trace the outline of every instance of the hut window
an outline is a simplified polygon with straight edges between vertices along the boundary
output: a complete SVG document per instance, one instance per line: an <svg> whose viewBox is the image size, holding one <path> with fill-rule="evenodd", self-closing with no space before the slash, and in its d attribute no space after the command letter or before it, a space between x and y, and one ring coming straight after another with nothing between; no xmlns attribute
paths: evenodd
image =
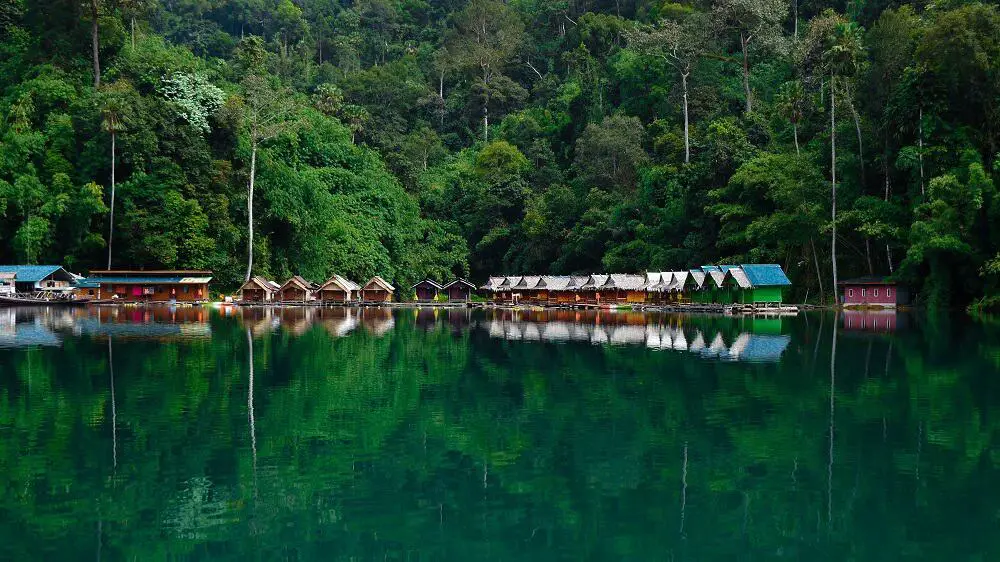
<svg viewBox="0 0 1000 562"><path fill-rule="evenodd" d="M873 291L873 295L874 297L878 297L879 296L879 292L878 288L875 288Z"/></svg>
<svg viewBox="0 0 1000 562"><path fill-rule="evenodd" d="M190 286L184 285L183 288L183 293L189 293Z"/></svg>
<svg viewBox="0 0 1000 562"><path fill-rule="evenodd" d="M849 297L854 297L854 289L852 288L848 290L848 293Z"/></svg>
<svg viewBox="0 0 1000 562"><path fill-rule="evenodd" d="M886 288L886 295L887 297L891 297L892 295L892 289L890 288Z"/></svg>
<svg viewBox="0 0 1000 562"><path fill-rule="evenodd" d="M862 288L861 291L861 296L864 297L866 296L866 288Z"/></svg>

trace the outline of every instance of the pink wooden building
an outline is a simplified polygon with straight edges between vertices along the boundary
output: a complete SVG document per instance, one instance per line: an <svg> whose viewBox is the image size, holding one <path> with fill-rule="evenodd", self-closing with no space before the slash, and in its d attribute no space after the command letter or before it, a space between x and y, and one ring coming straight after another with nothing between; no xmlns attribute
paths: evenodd
<svg viewBox="0 0 1000 562"><path fill-rule="evenodd" d="M841 291L841 302L845 307L856 306L874 306L891 308L901 305L908 304L909 298L908 291L894 282L881 277L862 277L840 282Z"/></svg>

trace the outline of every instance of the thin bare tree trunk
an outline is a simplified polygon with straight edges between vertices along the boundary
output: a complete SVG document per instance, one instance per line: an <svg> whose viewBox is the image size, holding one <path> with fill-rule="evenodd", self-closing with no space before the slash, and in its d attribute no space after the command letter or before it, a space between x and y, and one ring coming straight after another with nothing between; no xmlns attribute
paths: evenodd
<svg viewBox="0 0 1000 562"><path fill-rule="evenodd" d="M837 230L836 226L837 214L836 206L837 200L836 175L836 145L835 122L835 85L833 77L831 75L830 94L830 122L831 144L831 200L832 204L831 209L832 225L831 248L831 255L834 298L835 302L839 302L836 294L838 283L837 256L836 257L837 243Z"/></svg>
<svg viewBox="0 0 1000 562"><path fill-rule="evenodd" d="M135 36L136 38L135 30L135 26L136 20L134 15L130 17L131 35L131 47L134 52L135 48Z"/></svg>
<svg viewBox="0 0 1000 562"><path fill-rule="evenodd" d="M688 87L687 82L688 72L681 73L682 80L683 96L684 131L685 157L685 163L690 163L689 121L688 100Z"/></svg>
<svg viewBox="0 0 1000 562"><path fill-rule="evenodd" d="M793 3L793 36L797 41L798 35L798 0L794 0Z"/></svg>
<svg viewBox="0 0 1000 562"><path fill-rule="evenodd" d="M116 192L116 179L115 175L116 161L116 134L113 129L111 132L111 188L110 211L108 249L107 269L110 270L112 266L112 249L114 229L114 215Z"/></svg>
<svg viewBox="0 0 1000 562"><path fill-rule="evenodd" d="M888 163L888 150L886 150L885 158L883 160L883 165L885 178L884 201L888 203L890 195L890 183ZM887 239L886 244L886 256L890 275L893 273L893 265L890 245Z"/></svg>
<svg viewBox="0 0 1000 562"><path fill-rule="evenodd" d="M869 275L874 275L874 271L871 256L870 241L870 237L866 236L865 239L865 255L866 257Z"/></svg>
<svg viewBox="0 0 1000 562"><path fill-rule="evenodd" d="M925 197L924 172L923 152L924 152L922 117L922 107L920 107L918 113L918 158L919 164L920 186L922 197Z"/></svg>
<svg viewBox="0 0 1000 562"><path fill-rule="evenodd" d="M821 306L825 301L825 294L823 286L822 277L819 261L818 255L815 244L814 240L811 236L810 240L810 244L812 249L819 287L820 301Z"/></svg>
<svg viewBox="0 0 1000 562"><path fill-rule="evenodd" d="M244 283L248 282L251 277L253 264L254 222L253 205L257 147L256 143L253 143L251 154L251 166L248 190L248 230L249 234L248 241L248 264Z"/></svg>
<svg viewBox="0 0 1000 562"><path fill-rule="evenodd" d="M797 130L797 123L793 122L793 138L797 156L800 155L800 148Z"/></svg>
<svg viewBox="0 0 1000 562"><path fill-rule="evenodd" d="M752 111L752 99L749 78L749 72L748 49L749 38L746 38L744 34L741 33L741 44L743 59L743 84L746 98L745 111L748 113Z"/></svg>
<svg viewBox="0 0 1000 562"><path fill-rule="evenodd" d="M94 80L94 89L99 88L101 83L101 75L99 53L99 17L98 0L90 0L92 23L91 34Z"/></svg>
<svg viewBox="0 0 1000 562"><path fill-rule="evenodd" d="M848 101L849 107L852 113L853 119L855 125L858 143L859 156L859 160L861 179L862 190L864 191L866 182L865 166L863 148L862 134L860 124L860 118L858 113L855 108L850 96L848 96Z"/></svg>

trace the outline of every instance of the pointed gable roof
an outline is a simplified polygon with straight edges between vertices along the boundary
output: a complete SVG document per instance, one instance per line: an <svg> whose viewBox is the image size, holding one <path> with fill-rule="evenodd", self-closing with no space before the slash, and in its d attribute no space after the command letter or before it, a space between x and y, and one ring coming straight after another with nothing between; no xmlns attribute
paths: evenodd
<svg viewBox="0 0 1000 562"><path fill-rule="evenodd" d="M538 286L541 280L541 276L524 276L514 288L521 289L534 289L539 288Z"/></svg>
<svg viewBox="0 0 1000 562"><path fill-rule="evenodd" d="M487 281L481 288L483 290L494 292L498 290L501 284L505 281L505 277L499 276L490 276Z"/></svg>
<svg viewBox="0 0 1000 562"><path fill-rule="evenodd" d="M319 286L318 290L322 291L327 290L340 290L346 292L358 291L360 287L358 284L338 274L333 274L329 279Z"/></svg>
<svg viewBox="0 0 1000 562"><path fill-rule="evenodd" d="M500 289L509 289L513 288L521 282L522 278L521 276L509 276L504 278L503 282L499 286Z"/></svg>
<svg viewBox="0 0 1000 562"><path fill-rule="evenodd" d="M698 289L702 289L706 278L706 274L704 271L697 269L693 269L689 271L690 278L693 282L694 286Z"/></svg>
<svg viewBox="0 0 1000 562"><path fill-rule="evenodd" d="M727 271L725 279L726 279L727 284L729 279L741 289L747 289L752 287L752 284L742 268L732 268Z"/></svg>
<svg viewBox="0 0 1000 562"><path fill-rule="evenodd" d="M377 275L373 277L364 285L363 290L369 291L374 290L383 290L389 292L395 292L395 287L379 276Z"/></svg>
<svg viewBox="0 0 1000 562"><path fill-rule="evenodd" d="M441 290L442 286L436 282L430 279L425 279L418 282L411 286L410 289L415 289L419 286L423 285L427 285L437 290Z"/></svg>
<svg viewBox="0 0 1000 562"><path fill-rule="evenodd" d="M281 287L274 282L267 279L261 276L254 276L240 287L240 291L256 287L268 292L274 292L280 290Z"/></svg>
<svg viewBox="0 0 1000 562"><path fill-rule="evenodd" d="M447 290L454 286L459 285L464 286L471 290L475 290L476 286L463 278L457 278L445 284L442 288Z"/></svg>
<svg viewBox="0 0 1000 562"><path fill-rule="evenodd" d="M305 291L314 291L318 287L313 283L298 275L295 275L287 280L280 288L280 290L284 290L289 287L297 287Z"/></svg>

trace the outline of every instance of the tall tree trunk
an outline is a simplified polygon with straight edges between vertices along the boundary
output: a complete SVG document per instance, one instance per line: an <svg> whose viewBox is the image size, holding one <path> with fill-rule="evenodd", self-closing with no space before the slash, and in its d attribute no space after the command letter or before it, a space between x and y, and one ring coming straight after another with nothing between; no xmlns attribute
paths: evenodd
<svg viewBox="0 0 1000 562"><path fill-rule="evenodd" d="M443 128L445 114L446 112L445 106L444 87L444 77L445 73L442 69L439 74L439 98L441 106L439 113L439 126Z"/></svg>
<svg viewBox="0 0 1000 562"><path fill-rule="evenodd" d="M793 121L793 134L794 144L796 151L796 156L800 155L800 148L797 130L797 123Z"/></svg>
<svg viewBox="0 0 1000 562"><path fill-rule="evenodd" d="M918 157L919 165L920 187L922 197L925 197L924 172L923 151L924 153L923 132L923 127L922 123L923 119L922 106L918 109Z"/></svg>
<svg viewBox="0 0 1000 562"><path fill-rule="evenodd" d="M793 36L797 41L798 35L798 0L793 0Z"/></svg>
<svg viewBox="0 0 1000 562"><path fill-rule="evenodd" d="M748 113L752 111L752 99L749 78L749 70L748 47L750 39L744 34L742 32L740 38L743 58L742 62L743 80L743 84L746 98L745 111Z"/></svg>
<svg viewBox="0 0 1000 562"><path fill-rule="evenodd" d="M112 267L112 249L114 230L114 215L116 192L116 179L115 175L116 161L116 133L113 129L111 132L111 188L110 211L107 268L109 271Z"/></svg>
<svg viewBox="0 0 1000 562"><path fill-rule="evenodd" d="M890 182L888 162L889 152L887 147L885 152L885 156L883 160L883 166L885 179L884 194L884 201L888 203L890 196ZM893 265L890 244L888 240L886 242L886 256L889 272L891 275L893 272Z"/></svg>
<svg viewBox="0 0 1000 562"><path fill-rule="evenodd" d="M113 468L117 470L117 416L115 390L115 384L113 358L112 343L110 335L108 341L108 348L109 368L110 380L111 414L113 445Z"/></svg>
<svg viewBox="0 0 1000 562"><path fill-rule="evenodd" d="M818 255L814 240L811 236L810 241L811 248L813 254L819 288L820 300L821 306L825 301L825 292L823 286L822 277Z"/></svg>
<svg viewBox="0 0 1000 562"><path fill-rule="evenodd" d="M858 145L861 182L862 191L864 194L866 181L865 166L863 147L862 133L860 123L860 117L854 106L853 102L848 95L848 104L852 114L856 130Z"/></svg>
<svg viewBox="0 0 1000 562"><path fill-rule="evenodd" d="M840 302L836 294L838 283L837 257L836 253L837 247L837 229L836 225L837 215L836 158L835 105L835 83L832 75L831 77L830 90L830 122L831 144L831 200L832 204L831 208L832 224L831 249L831 255L834 298L835 302Z"/></svg>
<svg viewBox="0 0 1000 562"><path fill-rule="evenodd" d="M688 88L687 79L689 72L681 73L683 93L684 134L685 156L685 163L690 163L689 121L688 100Z"/></svg>
<svg viewBox="0 0 1000 562"><path fill-rule="evenodd" d="M131 35L131 47L134 52L135 49L135 40L136 36L135 29L136 19L133 14L130 19Z"/></svg>
<svg viewBox="0 0 1000 562"><path fill-rule="evenodd" d="M866 236L865 239L865 254L867 262L868 269L869 275L874 275L874 271L871 256L870 241L870 237Z"/></svg>
<svg viewBox="0 0 1000 562"><path fill-rule="evenodd" d="M98 0L90 0L92 22L91 31L92 52L94 79L94 85L95 89L100 87L101 81L101 75L99 53L99 17Z"/></svg>
<svg viewBox="0 0 1000 562"><path fill-rule="evenodd" d="M254 189L256 166L257 143L253 141L251 153L251 165L248 192L248 230L249 234L248 241L248 264L244 283L248 282L251 277L253 264L254 224L253 204L254 198Z"/></svg>

